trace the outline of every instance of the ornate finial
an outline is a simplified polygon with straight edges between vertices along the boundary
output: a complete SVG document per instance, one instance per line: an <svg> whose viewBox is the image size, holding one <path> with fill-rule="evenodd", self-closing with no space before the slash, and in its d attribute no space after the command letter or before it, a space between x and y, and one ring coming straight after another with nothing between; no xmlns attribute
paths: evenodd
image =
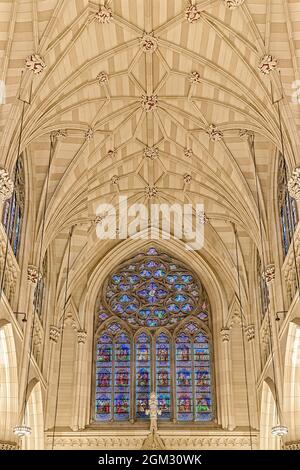
<svg viewBox="0 0 300 470"><path fill-rule="evenodd" d="M241 6L244 2L244 0L224 0L224 3L226 7L230 9L234 9L238 7L239 6Z"/></svg>
<svg viewBox="0 0 300 470"><path fill-rule="evenodd" d="M247 326L246 325L245 330L246 336L248 341L250 341L254 339L255 337L255 326L252 324L251 324Z"/></svg>
<svg viewBox="0 0 300 470"><path fill-rule="evenodd" d="M113 18L112 9L106 5L101 5L99 11L94 15L94 19L98 21L98 22L102 24L106 24L110 23Z"/></svg>
<svg viewBox="0 0 300 470"><path fill-rule="evenodd" d="M190 184L192 180L192 176L189 174L185 174L184 177L184 183L186 184Z"/></svg>
<svg viewBox="0 0 300 470"><path fill-rule="evenodd" d="M0 199L2 203L8 199L10 199L12 195L14 187L14 184L10 177L8 173L4 168L0 168Z"/></svg>
<svg viewBox="0 0 300 470"><path fill-rule="evenodd" d="M77 333L77 338L79 345L80 343L85 344L87 336L87 332L83 330L78 330Z"/></svg>
<svg viewBox="0 0 300 470"><path fill-rule="evenodd" d="M96 78L100 86L103 86L108 83L109 79L109 77L107 73L103 71L99 73Z"/></svg>
<svg viewBox="0 0 300 470"><path fill-rule="evenodd" d="M275 57L269 54L262 57L258 67L262 74L267 75L271 73L277 67L278 61Z"/></svg>
<svg viewBox="0 0 300 470"><path fill-rule="evenodd" d="M265 272L262 274L263 278L266 282L268 284L275 280L275 265L273 264L271 264L267 266Z"/></svg>
<svg viewBox="0 0 300 470"><path fill-rule="evenodd" d="M41 274L36 266L32 265L28 265L27 272L27 278L32 284L36 284L40 279L41 278Z"/></svg>
<svg viewBox="0 0 300 470"><path fill-rule="evenodd" d="M229 342L230 338L230 329L225 327L220 330L220 334L221 336L222 342Z"/></svg>
<svg viewBox="0 0 300 470"><path fill-rule="evenodd" d="M146 410L146 415L150 415L150 434L152 431L156 432L157 430L157 418L160 414L161 416L161 411L158 407L158 401L155 392L151 392L150 397L149 404L149 408L150 409Z"/></svg>
<svg viewBox="0 0 300 470"><path fill-rule="evenodd" d="M60 336L60 329L56 326L52 325L50 326L49 337L50 341L57 343Z"/></svg>
<svg viewBox="0 0 300 470"><path fill-rule="evenodd" d="M147 185L145 189L145 194L150 200L158 195L158 188L155 186L151 187L150 185Z"/></svg>
<svg viewBox="0 0 300 470"><path fill-rule="evenodd" d="M184 152L184 156L187 158L192 158L194 154L193 153L192 149L190 148L185 148Z"/></svg>
<svg viewBox="0 0 300 470"><path fill-rule="evenodd" d="M300 201L300 167L298 167L294 169L294 170L291 177L288 182L288 190L291 197L298 201L299 199Z"/></svg>
<svg viewBox="0 0 300 470"><path fill-rule="evenodd" d="M211 141L214 142L221 141L223 138L223 132L213 124L211 124L208 128L207 132Z"/></svg>
<svg viewBox="0 0 300 470"><path fill-rule="evenodd" d="M240 129L239 132L239 136L241 140L247 141L253 134L252 132L247 129Z"/></svg>
<svg viewBox="0 0 300 470"><path fill-rule="evenodd" d="M157 109L158 105L158 99L157 95L152 95L148 96L146 95L142 95L141 102L141 106L143 110L147 112L151 112Z"/></svg>
<svg viewBox="0 0 300 470"><path fill-rule="evenodd" d="M198 5L189 4L186 9L185 12L185 17L189 23L194 23L198 21L201 17L201 13L199 9L198 10Z"/></svg>
<svg viewBox="0 0 300 470"><path fill-rule="evenodd" d="M115 175L111 178L111 183L114 185L118 185L119 183L119 178L120 180L119 176Z"/></svg>
<svg viewBox="0 0 300 470"><path fill-rule="evenodd" d="M189 81L194 84L200 83L201 80L200 73L196 71L193 71L188 77Z"/></svg>
<svg viewBox="0 0 300 470"><path fill-rule="evenodd" d="M43 59L40 55L35 53L36 54L32 54L26 58L25 63L26 68L31 71L35 74L37 75L43 72L46 67L46 64Z"/></svg>
<svg viewBox="0 0 300 470"><path fill-rule="evenodd" d="M144 155L145 157L150 159L153 160L159 157L159 151L158 147L148 147L148 146L144 148Z"/></svg>
<svg viewBox="0 0 300 470"><path fill-rule="evenodd" d="M88 141L92 140L94 136L94 130L91 128L89 128L86 132L85 130L84 137L86 141Z"/></svg>
<svg viewBox="0 0 300 470"><path fill-rule="evenodd" d="M140 40L140 46L142 50L146 53L154 53L158 46L158 41L156 37L154 36L154 32L150 33L150 34L145 32L143 36Z"/></svg>
<svg viewBox="0 0 300 470"><path fill-rule="evenodd" d="M60 130L56 130L52 132L51 133L51 138L54 140L58 140L60 141L66 139L67 135L67 130L59 129Z"/></svg>

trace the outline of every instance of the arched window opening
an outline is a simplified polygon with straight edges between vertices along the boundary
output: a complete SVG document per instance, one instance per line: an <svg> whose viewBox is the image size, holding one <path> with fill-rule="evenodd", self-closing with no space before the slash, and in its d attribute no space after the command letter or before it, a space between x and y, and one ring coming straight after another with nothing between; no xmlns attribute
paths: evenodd
<svg viewBox="0 0 300 470"><path fill-rule="evenodd" d="M24 171L22 156L17 159L14 172L13 179L15 184L13 193L10 199L9 199L4 203L3 210L2 222L6 232L14 254L17 258L19 249L22 226L22 222L24 214L25 189L24 186Z"/></svg>
<svg viewBox="0 0 300 470"><path fill-rule="evenodd" d="M211 355L210 310L208 298L205 290L195 275L180 262L152 248L145 253L138 254L134 259L124 263L106 279L100 299L96 320L96 421L115 421L144 420L149 419L148 412L150 393L155 390L161 413L159 417L160 421L195 422L208 422L214 419ZM127 325L125 332L122 322Z"/></svg>
<svg viewBox="0 0 300 470"><path fill-rule="evenodd" d="M293 236L296 227L298 222L298 216L296 202L289 194L287 186L287 171L286 162L281 154L280 158L278 170L278 189L279 211L281 230L282 244L284 257L287 255Z"/></svg>

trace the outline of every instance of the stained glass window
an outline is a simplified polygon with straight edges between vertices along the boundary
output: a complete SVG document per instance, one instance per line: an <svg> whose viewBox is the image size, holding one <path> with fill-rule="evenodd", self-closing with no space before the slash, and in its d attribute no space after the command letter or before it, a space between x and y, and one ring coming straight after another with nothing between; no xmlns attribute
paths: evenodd
<svg viewBox="0 0 300 470"><path fill-rule="evenodd" d="M14 190L11 198L4 202L3 211L2 222L6 232L15 256L17 257L19 248L22 225L22 221L24 212L24 173L22 157L17 160L16 164L13 177L14 185Z"/></svg>
<svg viewBox="0 0 300 470"><path fill-rule="evenodd" d="M289 249L290 244L292 240L295 229L298 222L298 218L296 202L289 194L287 186L287 169L285 161L282 155L279 162L278 175L278 189L279 209L280 221L281 225L282 243L284 256L286 256Z"/></svg>
<svg viewBox="0 0 300 470"><path fill-rule="evenodd" d="M210 308L208 297L203 287L193 272L177 260L164 253L159 252L156 248L151 248L145 253L139 254L129 261L122 264L106 281L100 297L95 319L96 344L96 420L101 421L142 420L149 419L148 412L150 393L156 391L160 412L159 421L204 422L213 420L212 375L211 371ZM123 330L126 322L128 331Z"/></svg>

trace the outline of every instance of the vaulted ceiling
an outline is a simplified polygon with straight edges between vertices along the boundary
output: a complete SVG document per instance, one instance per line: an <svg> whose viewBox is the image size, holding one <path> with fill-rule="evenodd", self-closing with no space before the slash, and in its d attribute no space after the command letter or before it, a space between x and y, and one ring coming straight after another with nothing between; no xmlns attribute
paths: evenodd
<svg viewBox="0 0 300 470"><path fill-rule="evenodd" d="M228 8L223 0L200 1L189 4L184 0L114 0L110 2L79 0L0 0L1 31L0 42L1 78L6 84L6 104L1 106L0 125L1 164L11 170L16 159L22 104L17 98L32 101L25 109L21 149L26 150L30 201L37 239L41 233L43 209L47 192L45 247L53 245L57 273L64 273L67 235L70 227L75 224L73 248L73 272L91 266L118 241L103 242L97 239L93 223L97 207L102 202L117 204L118 194L127 194L132 202L203 202L210 223L205 227L206 243L203 255L219 271L230 272L235 261L233 232L229 221L236 223L238 228L244 287L247 293L248 271L254 244L259 245L259 231L257 193L260 198L266 236L270 230L265 214L273 197L276 148L280 148L280 132L275 102L284 93L282 108L287 159L292 169L298 160L299 105L292 103L292 83L299 79L300 37L300 3L293 0L247 0L235 8ZM255 180L254 165L244 129L254 133L258 174L258 188ZM264 75L258 67L266 54L278 61L277 67ZM42 58L41 73L34 73L27 58L35 53ZM57 130L47 189L46 177L49 160L50 135Z"/></svg>

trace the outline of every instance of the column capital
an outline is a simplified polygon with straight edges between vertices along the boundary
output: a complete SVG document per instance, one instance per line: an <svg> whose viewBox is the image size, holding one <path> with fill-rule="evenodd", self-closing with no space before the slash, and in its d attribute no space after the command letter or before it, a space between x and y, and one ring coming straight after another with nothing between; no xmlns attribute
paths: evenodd
<svg viewBox="0 0 300 470"><path fill-rule="evenodd" d="M14 187L13 181L11 179L8 172L3 168L0 168L0 201L3 203L12 196L13 191Z"/></svg>
<svg viewBox="0 0 300 470"><path fill-rule="evenodd" d="M49 337L50 341L57 343L60 336L60 328L54 325L51 325L50 328L49 333Z"/></svg>
<svg viewBox="0 0 300 470"><path fill-rule="evenodd" d="M266 268L264 273L262 274L263 278L266 282L268 284L272 283L275 279L275 265L273 264L269 264Z"/></svg>
<svg viewBox="0 0 300 470"><path fill-rule="evenodd" d="M77 332L77 336L78 344L85 344L87 337L87 332L84 330L78 330Z"/></svg>
<svg viewBox="0 0 300 470"><path fill-rule="evenodd" d="M41 276L41 274L36 266L32 265L28 265L27 272L27 278L30 283L34 285L36 285Z"/></svg>
<svg viewBox="0 0 300 470"><path fill-rule="evenodd" d="M300 167L296 167L293 172L288 182L288 190L291 197L298 201L300 200Z"/></svg>
<svg viewBox="0 0 300 470"><path fill-rule="evenodd" d="M229 342L230 338L230 329L226 327L222 327L224 328L221 328L220 333L222 341L223 342Z"/></svg>

